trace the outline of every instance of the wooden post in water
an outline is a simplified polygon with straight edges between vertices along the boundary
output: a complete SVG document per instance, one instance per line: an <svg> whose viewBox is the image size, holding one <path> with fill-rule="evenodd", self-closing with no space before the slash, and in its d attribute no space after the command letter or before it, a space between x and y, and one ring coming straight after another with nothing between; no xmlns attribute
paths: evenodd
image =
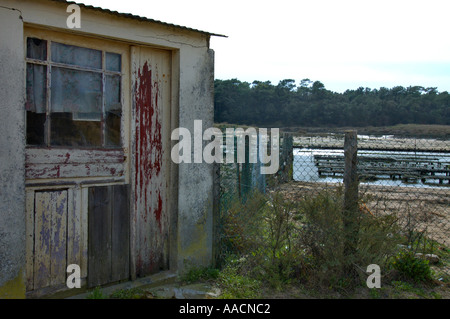
<svg viewBox="0 0 450 319"><path fill-rule="evenodd" d="M345 134L344 149L345 164L344 169L344 176L343 180L344 186L344 210L343 214L344 234L344 255L346 264L344 268L345 275L352 281L357 278L356 270L353 264L357 249L359 226L359 216L358 193L359 183L357 169L357 135L356 131L347 131Z"/></svg>

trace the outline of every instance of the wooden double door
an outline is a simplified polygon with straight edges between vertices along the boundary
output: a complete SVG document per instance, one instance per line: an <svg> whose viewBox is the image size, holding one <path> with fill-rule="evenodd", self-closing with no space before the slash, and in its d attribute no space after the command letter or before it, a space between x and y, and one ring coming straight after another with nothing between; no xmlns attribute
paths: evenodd
<svg viewBox="0 0 450 319"><path fill-rule="evenodd" d="M27 268L27 290L30 296L48 295L66 289L67 267L71 264L79 265L81 272L81 278L89 288L130 278L130 185L110 185L106 186L94 186L80 189L70 188L27 190L27 252L26 256Z"/></svg>

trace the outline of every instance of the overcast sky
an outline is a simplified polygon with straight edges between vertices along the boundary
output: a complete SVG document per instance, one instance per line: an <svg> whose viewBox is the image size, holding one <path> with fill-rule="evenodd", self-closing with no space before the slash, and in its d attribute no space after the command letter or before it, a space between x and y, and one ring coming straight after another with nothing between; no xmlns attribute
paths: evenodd
<svg viewBox="0 0 450 319"><path fill-rule="evenodd" d="M79 0L79 2L135 15L229 36L225 38L212 37L211 47L215 52L215 79L227 79L236 78L242 81L271 81L274 85L283 79L293 79L298 84L304 78L320 81L330 90L340 92L362 86L371 88L420 85L426 87L437 87L439 91L450 91L450 0L378 0L374 1L364 0L221 0Z"/></svg>

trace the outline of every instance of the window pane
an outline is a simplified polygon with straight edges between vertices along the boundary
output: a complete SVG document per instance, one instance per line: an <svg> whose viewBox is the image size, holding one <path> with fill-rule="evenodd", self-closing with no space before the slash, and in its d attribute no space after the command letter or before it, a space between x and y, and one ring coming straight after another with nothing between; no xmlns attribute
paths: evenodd
<svg viewBox="0 0 450 319"><path fill-rule="evenodd" d="M97 50L58 43L52 41L51 50L51 59L55 62L68 64L86 67L98 69L102 69L102 52Z"/></svg>
<svg viewBox="0 0 450 319"><path fill-rule="evenodd" d="M27 111L26 114L27 127L26 140L27 145L38 146L45 146L45 131L46 113L36 113Z"/></svg>
<svg viewBox="0 0 450 319"><path fill-rule="evenodd" d="M105 91L105 97L106 101L105 110L105 143L107 147L118 147L121 145L120 138L120 130L122 109L121 100L121 83L120 85L121 77L119 76L106 76Z"/></svg>
<svg viewBox="0 0 450 319"><path fill-rule="evenodd" d="M52 112L90 113L93 120L101 120L102 106L102 75L98 73L61 68L57 67L52 67L51 93L51 108Z"/></svg>
<svg viewBox="0 0 450 319"><path fill-rule="evenodd" d="M42 65L27 64L26 87L26 93L27 97L26 104L26 110L38 113L46 113L46 95L47 67Z"/></svg>
<svg viewBox="0 0 450 319"><path fill-rule="evenodd" d="M27 64L26 85L26 102L25 107L27 115L27 132L26 137L28 145L45 145L45 132L46 110L46 81L47 77L46 70L46 66L30 64Z"/></svg>
<svg viewBox="0 0 450 319"><path fill-rule="evenodd" d="M121 55L119 54L111 53L107 52L106 55L106 70L111 71L115 71L120 72L121 70Z"/></svg>
<svg viewBox="0 0 450 319"><path fill-rule="evenodd" d="M51 105L51 129L50 144L54 146L65 146L102 147L102 130L101 126L102 112L102 75L97 73L54 67L52 68Z"/></svg>
<svg viewBox="0 0 450 319"><path fill-rule="evenodd" d="M47 42L46 40L42 40L35 38L27 38L27 58L42 60L46 60L47 58Z"/></svg>
<svg viewBox="0 0 450 319"><path fill-rule="evenodd" d="M74 120L71 113L51 113L51 145L54 146L83 147L102 147L102 136L101 121L86 121Z"/></svg>

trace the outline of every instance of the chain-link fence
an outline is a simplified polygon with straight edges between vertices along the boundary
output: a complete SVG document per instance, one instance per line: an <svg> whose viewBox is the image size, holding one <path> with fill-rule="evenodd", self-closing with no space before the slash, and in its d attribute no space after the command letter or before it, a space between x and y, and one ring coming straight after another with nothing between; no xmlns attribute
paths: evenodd
<svg viewBox="0 0 450 319"><path fill-rule="evenodd" d="M437 279L449 281L450 271L450 146L449 140L400 138L389 136L357 136L357 162L355 168L358 178L357 191L358 197L357 201L358 213L355 218L357 226L354 247L359 257L349 261L345 253L346 232L347 223L341 215L347 188L344 184L344 176L347 172L344 148L344 134L322 134L318 136L291 136L284 134L280 140L280 169L277 174L261 176L255 168L255 164L223 163L217 171L219 190L219 214L217 231L219 259L233 249L241 253L248 253L244 246L250 235L259 244L265 240L254 233L270 233L273 224L261 229L257 219L271 220L265 215L257 215L253 210L259 210L258 201L242 205L255 188L268 195L271 209L276 206L273 194L281 194L288 203L283 211L290 211L283 218L287 219L283 235L289 237L282 244L290 251L282 251L280 256L290 254L299 260L292 272L306 272L314 268L312 259L321 260L322 268L330 269L336 265L336 261L329 261L340 253L350 263L364 272L368 264L375 264L404 252L413 254L414 258L426 260ZM250 229L252 225L259 230L254 232Z"/></svg>
<svg viewBox="0 0 450 319"><path fill-rule="evenodd" d="M244 160L241 164L238 159L238 137L235 132L231 136L224 133L224 143L223 148L224 162L215 165L216 209L217 216L216 221L216 258L219 262L224 260L222 259L234 249L229 246L231 242L235 242L236 237L245 230L239 228L239 223L251 224L252 215L244 211L237 212L240 216L232 216L231 211L243 203L250 197L254 196L256 192L264 194L272 187L292 180L293 147L292 143L293 139L289 134L283 134L279 137L277 145L279 154L278 156L279 168L275 174L267 175L261 173L261 168L263 164L260 156L255 156L253 161L249 160L252 153L260 154L260 149L262 141L261 136L257 134L257 142L253 145L255 149L250 146L249 139L243 141L247 144L244 148ZM226 142L230 137L233 141L231 148L226 146ZM231 222L235 225L234 230L227 229ZM227 161L227 152L232 154ZM235 221L231 221L234 217Z"/></svg>
<svg viewBox="0 0 450 319"><path fill-rule="evenodd" d="M409 246L419 257L421 253L429 259L435 271L449 275L448 247L450 247L450 142L445 140L406 138L395 138L391 136L358 136L357 145L357 169L360 183L359 188L360 205L362 210L374 216L394 215L404 236L405 246ZM329 134L321 137L307 136L294 137L294 146L293 181L280 187L293 196L300 194L309 194L313 196L323 190L339 187L343 184L344 164L344 135Z"/></svg>

